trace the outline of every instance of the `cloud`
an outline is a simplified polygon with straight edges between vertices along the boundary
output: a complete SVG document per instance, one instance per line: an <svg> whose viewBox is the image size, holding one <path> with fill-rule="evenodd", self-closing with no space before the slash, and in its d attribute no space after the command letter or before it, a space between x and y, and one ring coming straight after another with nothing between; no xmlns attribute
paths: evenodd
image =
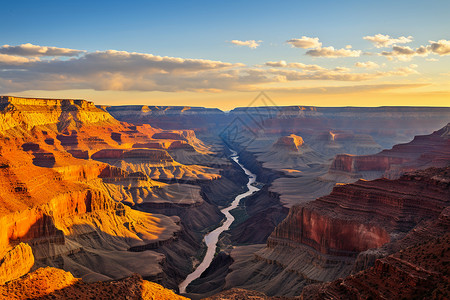
<svg viewBox="0 0 450 300"><path fill-rule="evenodd" d="M378 34L377 34L373 36L366 36L362 38L371 42L375 45L376 48L379 48L388 47L395 44L400 44L409 43L413 41L413 37L412 36L404 37L406 36L401 36L397 38L393 38L388 35Z"/></svg>
<svg viewBox="0 0 450 300"><path fill-rule="evenodd" d="M254 49L260 46L261 40L257 41L253 40L239 41L241 40L233 40L228 43L231 43L238 46L245 46Z"/></svg>
<svg viewBox="0 0 450 300"><path fill-rule="evenodd" d="M436 42L430 40L429 42L430 44L426 46L421 46L415 49L413 49L407 46L393 46L392 51L383 51L378 55L384 56L391 60L396 59L404 61L408 61L412 59L412 58L416 56L420 56L425 57L432 53L441 56L450 55L450 41L442 39Z"/></svg>
<svg viewBox="0 0 450 300"><path fill-rule="evenodd" d="M350 72L351 70L350 68L344 67L338 67L334 68L334 71L339 72Z"/></svg>
<svg viewBox="0 0 450 300"><path fill-rule="evenodd" d="M359 62L355 63L355 66L360 68L364 68L371 69L379 68L379 65L377 63L370 61L366 61L368 62Z"/></svg>
<svg viewBox="0 0 450 300"><path fill-rule="evenodd" d="M86 51L65 48L51 47L34 45L29 43L20 45L16 46L4 45L0 48L0 53L3 54L22 56L76 56Z"/></svg>
<svg viewBox="0 0 450 300"><path fill-rule="evenodd" d="M379 71L372 73L355 73L349 72L349 69L343 68L339 68L332 69L325 69L321 71L313 72L302 72L294 70L276 69L267 70L270 73L278 76L279 80L282 82L290 81L309 80L323 80L346 81L363 81L385 77L398 76L407 76L413 74L418 74L418 72L412 68L406 67L398 68L395 70L383 72Z"/></svg>
<svg viewBox="0 0 450 300"><path fill-rule="evenodd" d="M428 56L429 52L429 48L428 47L420 46L419 48L413 49L407 46L393 46L392 51L383 51L379 54L382 56L386 56L389 60L396 59L403 61L407 61L411 60L414 56Z"/></svg>
<svg viewBox="0 0 450 300"><path fill-rule="evenodd" d="M303 36L300 39L294 38L287 41L285 42L291 44L292 47L298 48L302 48L306 49L311 48L317 48L322 46L322 44L323 43L319 42L319 38L314 38Z"/></svg>
<svg viewBox="0 0 450 300"><path fill-rule="evenodd" d="M358 57L362 54L360 50L353 50L341 48L342 49L335 49L334 47L330 46L329 47L325 47L321 48L321 47L307 51L306 54L307 55L315 57Z"/></svg>
<svg viewBox="0 0 450 300"><path fill-rule="evenodd" d="M265 63L264 66L249 67L243 64L201 59L188 59L176 57L164 57L143 53L109 50L105 51L90 52L70 58L58 57L48 60L1 54L0 59L0 90L4 93L18 92L30 90L58 90L79 89L145 91L162 91L166 92L189 91L197 92L230 90L235 91L245 91L261 89L261 85L291 81L317 80L334 81L362 81L391 76L406 76L417 72L409 67L388 72L372 72L354 73L348 68L338 67L334 69L329 69L316 65L310 65L296 62L290 63L283 61Z"/></svg>
<svg viewBox="0 0 450 300"><path fill-rule="evenodd" d="M19 65L33 61L37 60L36 59L32 59L20 56L10 55L4 54L0 54L0 67L3 65Z"/></svg>
<svg viewBox="0 0 450 300"><path fill-rule="evenodd" d="M443 40L436 41L429 41L430 45L429 48L431 51L432 52L439 55L450 55L450 41L441 39Z"/></svg>
<svg viewBox="0 0 450 300"><path fill-rule="evenodd" d="M317 65L298 63L299 62L289 63L285 62L287 61L282 60L277 62L272 62L270 61L265 63L265 66L274 67L292 68L301 69L309 71L315 71L324 70L326 69L322 67Z"/></svg>

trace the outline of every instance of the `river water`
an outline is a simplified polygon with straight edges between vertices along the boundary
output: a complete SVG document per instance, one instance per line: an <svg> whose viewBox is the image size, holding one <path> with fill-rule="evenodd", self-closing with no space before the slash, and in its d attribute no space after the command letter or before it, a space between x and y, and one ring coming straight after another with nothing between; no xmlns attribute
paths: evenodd
<svg viewBox="0 0 450 300"><path fill-rule="evenodd" d="M231 150L232 152L231 159L237 163L243 170L249 179L247 185L248 191L236 196L231 205L221 210L221 211L225 216L225 220L221 226L212 231L205 235L204 240L207 247L207 251L205 256L199 266L195 270L195 271L188 275L186 278L179 286L180 293L186 293L186 289L189 284L196 279L200 277L203 272L209 267L214 257L216 251L216 247L220 234L228 229L235 219L229 212L239 205L240 200L252 194L260 189L252 185L256 180L256 175L252 173L242 165L239 161L239 157L235 151Z"/></svg>

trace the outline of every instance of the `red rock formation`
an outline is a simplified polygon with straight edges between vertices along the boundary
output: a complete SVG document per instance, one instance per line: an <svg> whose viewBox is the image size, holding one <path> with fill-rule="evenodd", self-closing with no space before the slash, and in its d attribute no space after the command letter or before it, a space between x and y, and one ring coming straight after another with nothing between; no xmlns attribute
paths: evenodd
<svg viewBox="0 0 450 300"><path fill-rule="evenodd" d="M450 162L450 124L441 129L432 133L431 135L417 136L409 143L396 145L392 148L373 155L357 156L346 155L348 154L337 155L330 168L330 172L337 171L342 171L351 173L376 172L380 175L390 178L396 178L404 171L413 169L431 167L431 166L440 167L447 166Z"/></svg>
<svg viewBox="0 0 450 300"><path fill-rule="evenodd" d="M448 207L441 214L439 219L419 227L398 243L402 247L396 253L376 261L374 266L356 274L327 283L308 286L302 291L302 299L306 300L321 299L408 299L416 298L425 299L447 299L450 295L450 283L448 276L450 269L450 235L449 231L450 225L450 208Z"/></svg>
<svg viewBox="0 0 450 300"><path fill-rule="evenodd" d="M423 220L437 218L442 210L450 204L450 188L447 179L439 177L449 171L444 170L439 171L433 170L412 173L394 181L385 179L380 179L372 181L360 181L356 183L335 187L330 195L318 199L301 206L295 206L291 208L289 215L276 229L268 241L268 247L273 247L279 244L299 243L307 245L323 253L338 255L355 255L359 252L372 248L377 248L390 241L390 234L409 231L418 223Z"/></svg>
<svg viewBox="0 0 450 300"><path fill-rule="evenodd" d="M394 165L400 165L405 163L409 161L410 159L403 157L396 157L380 156L372 155L362 156L358 156L346 154L337 154L330 167L331 170L345 171L346 172L354 173L366 171L385 171L390 169Z"/></svg>

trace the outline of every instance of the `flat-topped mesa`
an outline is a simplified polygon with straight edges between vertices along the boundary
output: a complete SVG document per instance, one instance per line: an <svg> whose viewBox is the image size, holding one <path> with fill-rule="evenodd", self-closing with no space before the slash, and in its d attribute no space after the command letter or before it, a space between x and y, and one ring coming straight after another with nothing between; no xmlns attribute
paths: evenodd
<svg viewBox="0 0 450 300"><path fill-rule="evenodd" d="M76 105L84 109L94 108L95 110L96 106L92 103L94 102L80 99L57 99L35 98L29 98L9 96L0 96L0 107L8 106L6 105L10 104L14 105L33 106L39 106L56 107L60 106L63 107L74 105Z"/></svg>
<svg viewBox="0 0 450 300"><path fill-rule="evenodd" d="M113 118L107 111L97 107L91 102L85 100L63 99L25 98L20 97L4 96L0 96L0 133L4 133L9 130L17 127L29 130L35 126L56 125L59 132L69 128L78 128L84 125L99 123L118 124L118 121Z"/></svg>
<svg viewBox="0 0 450 300"><path fill-rule="evenodd" d="M271 114L275 113L275 115L297 115L301 112L305 113L313 113L318 111L317 107L311 106L300 106L296 105L294 106L271 106L249 107L238 107L232 110L231 109L231 113L236 114L241 114L243 113L248 114L256 113L263 114Z"/></svg>
<svg viewBox="0 0 450 300"><path fill-rule="evenodd" d="M356 183L335 187L331 194L300 206L292 207L288 216L274 231L268 241L268 247L272 248L279 244L288 245L303 244L313 248L317 251L326 254L355 256L359 252L373 248L377 248L390 241L392 236L406 233L423 220L436 219L444 208L450 205L450 167L442 169L430 169L410 173L397 180L379 179L371 181L360 181Z"/></svg>
<svg viewBox="0 0 450 300"><path fill-rule="evenodd" d="M304 143L303 138L299 136L292 134L288 136L286 136L280 137L274 145L275 148L282 148L287 149L290 151L294 151L298 152L300 147L302 147Z"/></svg>
<svg viewBox="0 0 450 300"><path fill-rule="evenodd" d="M125 114L133 112L139 112L143 115L174 115L185 114L189 115L204 114L215 113L224 114L221 110L217 108L196 107L184 106L158 106L136 105L129 105L125 106L110 106L106 109L113 114Z"/></svg>

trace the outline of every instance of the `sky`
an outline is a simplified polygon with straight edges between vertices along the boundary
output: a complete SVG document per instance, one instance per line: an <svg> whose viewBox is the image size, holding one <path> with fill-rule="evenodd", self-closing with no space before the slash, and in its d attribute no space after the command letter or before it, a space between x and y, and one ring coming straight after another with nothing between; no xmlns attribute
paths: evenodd
<svg viewBox="0 0 450 300"><path fill-rule="evenodd" d="M264 91L276 105L355 106L407 105L412 106L450 106L450 0L415 1L243 1L232 1L3 1L0 31L0 94L16 96L88 99L102 105L175 105L217 107L225 110L252 104L259 93Z"/></svg>

